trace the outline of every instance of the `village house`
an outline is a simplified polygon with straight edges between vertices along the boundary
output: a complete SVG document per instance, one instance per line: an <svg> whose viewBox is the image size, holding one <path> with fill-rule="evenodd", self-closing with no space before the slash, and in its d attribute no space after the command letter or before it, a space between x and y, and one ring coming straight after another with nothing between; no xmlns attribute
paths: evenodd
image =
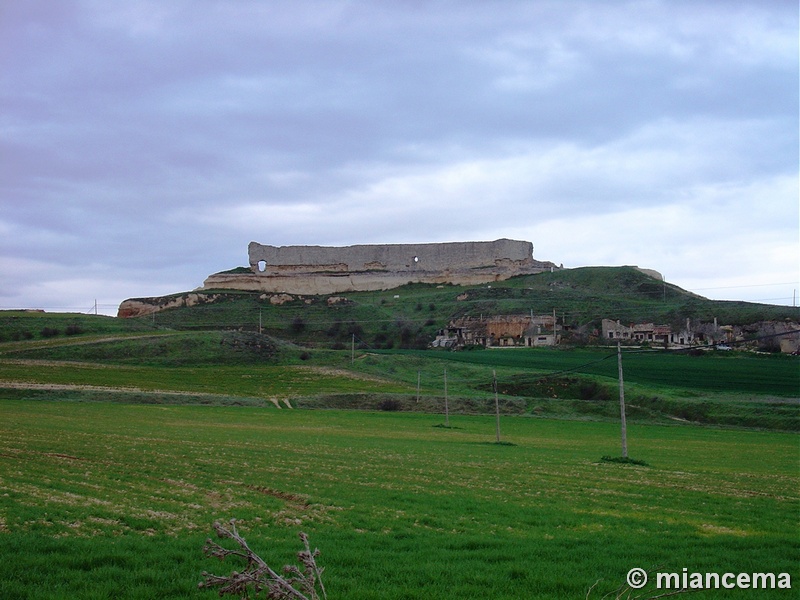
<svg viewBox="0 0 800 600"><path fill-rule="evenodd" d="M778 350L785 353L796 353L800 347L800 326L795 322L762 322L746 326L719 325L716 319L711 322L696 322L686 319L684 327L679 328L650 322L623 324L620 320L602 319L602 339L612 343L619 341L628 344L667 348L715 347L720 348L747 343L751 347L769 347L770 342ZM467 346L500 347L552 347L561 343L565 327L557 322L552 314L540 315L523 315L467 316L451 320L446 327L438 331L436 339L431 343L432 347L457 349Z"/></svg>
<svg viewBox="0 0 800 600"><path fill-rule="evenodd" d="M730 344L740 344L749 340L751 345L758 344L759 338L775 338L775 345L783 352L791 353L796 350L797 324L793 322L762 322L746 326L719 325L716 319L711 322L693 322L688 318L684 327L676 331L668 325L655 325L651 323L643 323L624 325L618 320L602 319L602 335L603 339L675 348L683 348L697 346L726 346Z"/></svg>
<svg viewBox="0 0 800 600"><path fill-rule="evenodd" d="M684 328L675 332L669 325L656 325L652 323L643 323L624 325L618 320L602 319L602 335L604 339L642 343L652 345L675 346L683 347L693 345L697 343L708 343L705 335L696 335L688 319Z"/></svg>
<svg viewBox="0 0 800 600"><path fill-rule="evenodd" d="M472 345L503 347L524 347L555 346L560 339L558 332L559 328L553 315L499 315L497 316L464 317L452 320L447 327L439 331L436 338L431 345L435 347L456 348Z"/></svg>

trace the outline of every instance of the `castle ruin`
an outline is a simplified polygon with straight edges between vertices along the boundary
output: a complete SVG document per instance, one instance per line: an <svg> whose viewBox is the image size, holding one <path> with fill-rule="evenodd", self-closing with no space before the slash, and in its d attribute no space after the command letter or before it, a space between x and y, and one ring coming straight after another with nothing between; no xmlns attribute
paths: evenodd
<svg viewBox="0 0 800 600"><path fill-rule="evenodd" d="M251 242L248 247L250 272L230 272L211 275L204 282L203 289L232 289L273 293L320 295L356 291L375 291L389 289L410 283L472 285L489 283L520 275L534 274L559 268L553 263L534 260L532 243L518 240L500 239L495 241L410 244L359 245L340 247L310 246L272 246Z"/></svg>

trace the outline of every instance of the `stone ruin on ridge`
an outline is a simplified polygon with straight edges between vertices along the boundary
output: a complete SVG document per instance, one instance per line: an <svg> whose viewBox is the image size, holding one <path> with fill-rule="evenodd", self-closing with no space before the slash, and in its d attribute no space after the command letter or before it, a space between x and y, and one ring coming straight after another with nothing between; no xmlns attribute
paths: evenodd
<svg viewBox="0 0 800 600"><path fill-rule="evenodd" d="M504 280L514 276L539 273L560 268L553 263L534 260L532 242L500 239L495 241L409 244L357 245L341 247L307 246L272 246L251 242L248 247L250 272L227 272L211 275L204 282L203 289L229 289L305 295L320 295L354 291L372 291L389 289L410 283L473 285Z"/></svg>
<svg viewBox="0 0 800 600"><path fill-rule="evenodd" d="M126 299L119 305L118 316L124 318L143 316L167 309L215 302L225 290L238 290L272 294L274 299L286 295L328 295L346 292L387 290L410 283L477 285L504 280L514 276L538 273L563 268L552 263L533 260L533 243L500 238L496 241L412 244L358 245L342 247L305 246L272 246L250 242L249 247L249 270L241 268L208 276L200 290L161 297Z"/></svg>

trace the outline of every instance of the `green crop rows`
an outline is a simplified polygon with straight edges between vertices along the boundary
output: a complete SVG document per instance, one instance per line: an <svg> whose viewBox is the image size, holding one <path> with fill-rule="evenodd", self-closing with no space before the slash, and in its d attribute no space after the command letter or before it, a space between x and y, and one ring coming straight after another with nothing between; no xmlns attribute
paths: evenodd
<svg viewBox="0 0 800 600"><path fill-rule="evenodd" d="M800 583L798 520L798 448L796 434L633 424L628 430L631 453L650 465L643 467L601 462L602 455L618 454L618 429L615 424L502 417L503 445L496 445L493 417L453 416L450 428L441 428L441 415L205 406L168 406L7 400L0 402L0 589L3 598L214 598L216 594L195 589L203 570L223 574L238 566L205 558L200 550L214 520L235 517L250 544L277 567L292 562L301 530L320 548L330 599L494 598L499 599L583 598L594 583L599 596L620 586L631 567L701 571L790 572L794 588ZM695 594L699 598L745 598L741 589ZM758 597L789 598L786 590L761 590Z"/></svg>

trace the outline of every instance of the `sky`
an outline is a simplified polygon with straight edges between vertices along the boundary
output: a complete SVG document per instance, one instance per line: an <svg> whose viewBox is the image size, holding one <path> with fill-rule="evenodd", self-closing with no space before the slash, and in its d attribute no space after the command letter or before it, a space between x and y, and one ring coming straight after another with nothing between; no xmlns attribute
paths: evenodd
<svg viewBox="0 0 800 600"><path fill-rule="evenodd" d="M0 0L0 307L115 314L121 300L193 290L210 274L248 264L248 242L276 245L338 245L520 239L534 243L534 258L568 267L634 265L659 271L668 282L710 298L792 305L800 302L799 126L798 7L796 0L391 1L297 0Z"/></svg>

